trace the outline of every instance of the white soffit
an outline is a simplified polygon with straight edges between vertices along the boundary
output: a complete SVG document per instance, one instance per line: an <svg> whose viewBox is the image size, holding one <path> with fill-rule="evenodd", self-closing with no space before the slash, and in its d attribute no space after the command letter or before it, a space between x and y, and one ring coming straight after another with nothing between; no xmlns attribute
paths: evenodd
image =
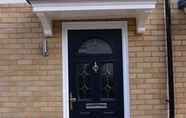
<svg viewBox="0 0 186 118"><path fill-rule="evenodd" d="M156 4L156 0L98 0L90 0L87 2L89 0L70 0L67 2L68 0L30 0L31 3L33 7L33 11L37 13L38 13L39 18L41 19L42 25L46 25L47 26L43 26L43 30L47 30L45 35L48 36L52 36L51 20L75 20L98 19L96 20L103 19L126 18L136 18L137 30L138 33L144 33L145 29L145 20L148 14L154 9ZM45 29L47 28L45 27L49 28L51 29ZM79 1L80 2L75 2L75 1Z"/></svg>
<svg viewBox="0 0 186 118"><path fill-rule="evenodd" d="M11 4L22 3L26 3L25 0L0 0L0 4Z"/></svg>

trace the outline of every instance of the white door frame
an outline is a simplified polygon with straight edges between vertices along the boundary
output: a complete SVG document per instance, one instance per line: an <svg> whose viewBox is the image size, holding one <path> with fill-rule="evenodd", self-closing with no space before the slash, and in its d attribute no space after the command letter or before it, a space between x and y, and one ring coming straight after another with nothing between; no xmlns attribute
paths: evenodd
<svg viewBox="0 0 186 118"><path fill-rule="evenodd" d="M63 118L70 118L69 113L70 113L69 110L69 89L68 64L68 30L72 30L99 29L121 29L122 31L122 45L123 63L123 78L124 104L124 118L130 118L130 110L129 91L129 86L128 67L128 29L127 25L128 25L127 21L99 21L91 22L85 21L87 22L63 22L62 25L62 69L63 73L62 77L63 83L62 92L63 90Z"/></svg>

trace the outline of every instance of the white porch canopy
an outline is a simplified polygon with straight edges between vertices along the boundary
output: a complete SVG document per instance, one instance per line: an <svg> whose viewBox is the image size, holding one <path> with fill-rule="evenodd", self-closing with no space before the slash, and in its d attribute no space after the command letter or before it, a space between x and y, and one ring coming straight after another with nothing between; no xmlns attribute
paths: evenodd
<svg viewBox="0 0 186 118"><path fill-rule="evenodd" d="M52 20L92 20L109 19L132 18L136 18L137 32L138 33L144 33L145 29L145 20L148 14L155 8L156 0L26 0L31 3L33 7L33 11L36 12L41 21L43 28L44 33L46 37L48 37L52 36Z"/></svg>

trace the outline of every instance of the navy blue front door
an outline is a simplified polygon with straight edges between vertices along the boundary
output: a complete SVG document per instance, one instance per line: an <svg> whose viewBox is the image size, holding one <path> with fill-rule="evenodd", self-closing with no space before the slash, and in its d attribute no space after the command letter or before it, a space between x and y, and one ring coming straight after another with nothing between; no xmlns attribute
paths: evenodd
<svg viewBox="0 0 186 118"><path fill-rule="evenodd" d="M70 118L124 118L123 112L124 110L123 105L124 107L123 98L123 86L122 63L122 34L120 29L114 29L110 30L69 30L68 33L69 58L69 102Z"/></svg>

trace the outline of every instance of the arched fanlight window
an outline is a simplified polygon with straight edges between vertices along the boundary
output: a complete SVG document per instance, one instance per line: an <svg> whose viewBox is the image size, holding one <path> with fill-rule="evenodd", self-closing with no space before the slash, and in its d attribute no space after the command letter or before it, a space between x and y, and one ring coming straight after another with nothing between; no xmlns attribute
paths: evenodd
<svg viewBox="0 0 186 118"><path fill-rule="evenodd" d="M79 54L112 54L112 49L110 45L106 42L103 40L97 38L93 38L93 39L88 40L84 42L83 42L78 51Z"/></svg>

